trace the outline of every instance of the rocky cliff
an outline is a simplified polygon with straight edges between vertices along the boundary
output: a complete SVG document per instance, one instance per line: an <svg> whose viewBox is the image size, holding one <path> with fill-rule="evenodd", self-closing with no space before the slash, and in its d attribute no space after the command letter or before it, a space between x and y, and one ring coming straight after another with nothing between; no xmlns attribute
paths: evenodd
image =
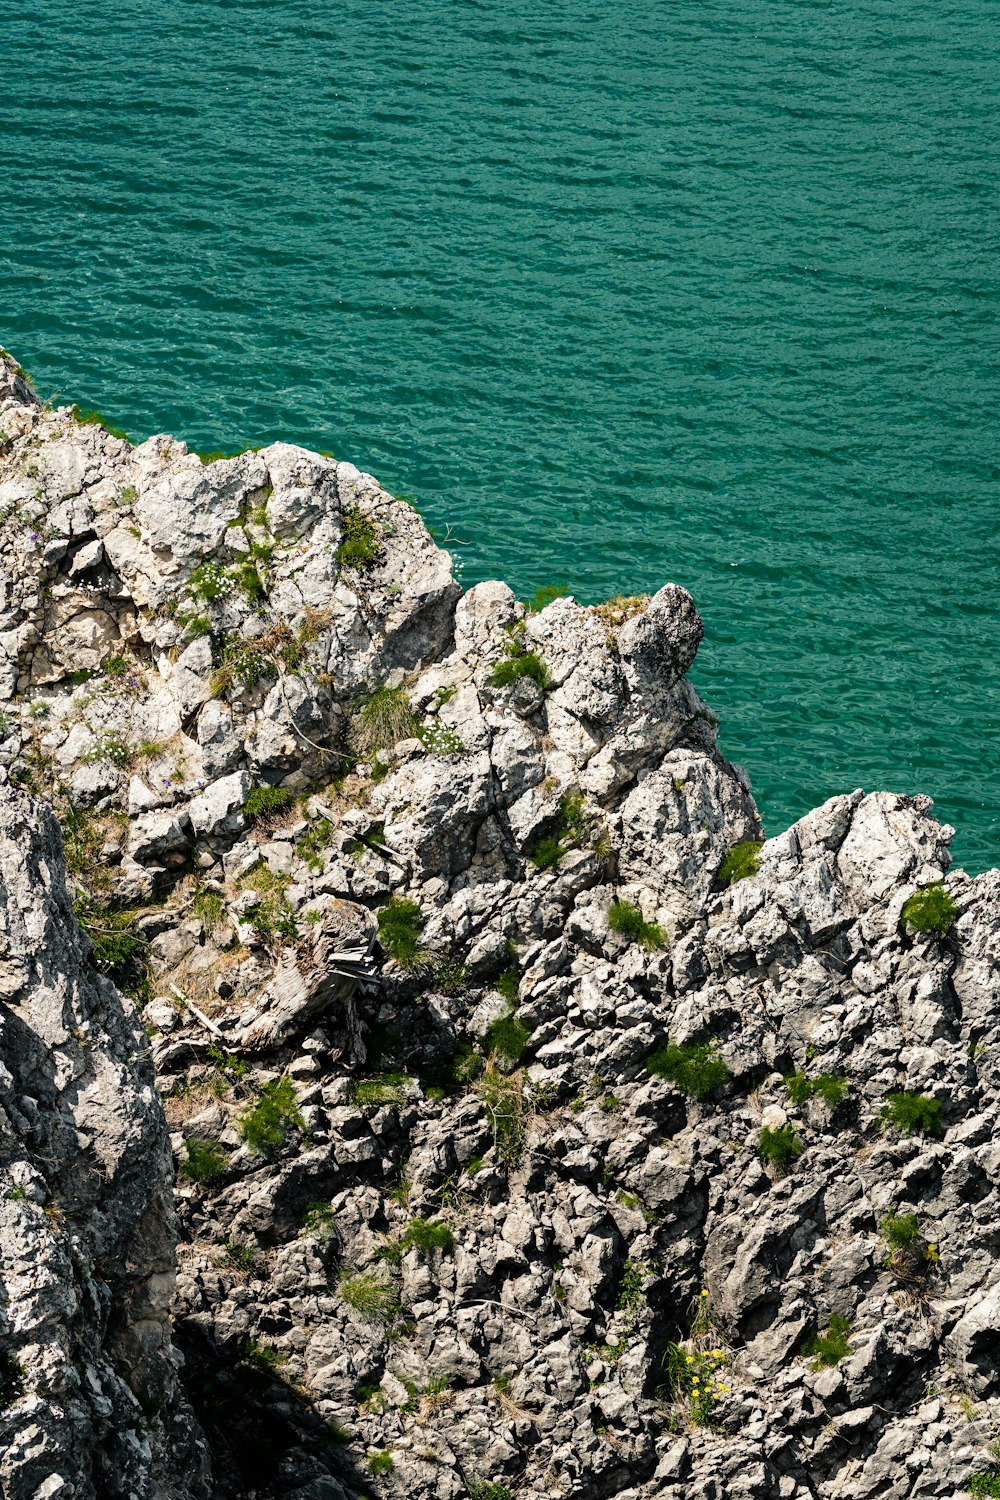
<svg viewBox="0 0 1000 1500"><path fill-rule="evenodd" d="M948 838L926 799L852 792L764 843L746 775L718 753L715 720L686 679L703 627L683 588L584 608L566 597L524 606L499 582L461 591L416 511L350 465L284 444L207 462L165 436L134 447L83 414L45 408L8 359L0 371L2 862L10 956L3 971L3 1410L10 1492L477 1500L1000 1495L998 1193L1000 876L949 873ZM59 819L81 938L70 915L53 819L23 794L42 799ZM168 1132L176 1173L176 1224L162 1169ZM172 1346L164 1314L177 1238Z"/></svg>

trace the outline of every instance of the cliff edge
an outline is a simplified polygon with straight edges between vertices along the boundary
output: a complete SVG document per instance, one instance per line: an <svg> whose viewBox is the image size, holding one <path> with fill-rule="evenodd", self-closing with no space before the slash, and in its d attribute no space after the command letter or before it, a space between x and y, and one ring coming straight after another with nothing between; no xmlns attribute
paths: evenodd
<svg viewBox="0 0 1000 1500"><path fill-rule="evenodd" d="M26 1243L52 1289L41 1353L25 1354L14 1298L0 1316L10 1493L33 1495L35 1431L44 1432L57 1485L36 1493L90 1495L93 1473L114 1473L122 1494L183 1494L172 1486L182 1453L191 1494L442 1500L739 1500L1000 1493L1000 876L949 872L949 835L925 798L858 792L836 798L765 842L746 775L716 748L716 723L685 675L703 629L689 594L670 585L594 607L542 597L527 607L499 582L461 591L416 511L350 465L284 443L207 463L167 436L134 447L87 415L43 406L9 358L0 363L0 737L8 943L35 964L29 982L45 994L25 1021L23 957L0 1004L12 1094L42 1100L56 1135L41 1153L29 1110L14 1119L1 1242L5 1280L26 1274ZM102 1073L111 1119L80 1122L78 1101L94 1094L58 1079ZM53 815L26 800L43 798L61 824L76 918L57 879ZM169 1143L175 1170L176 1227L162 1164ZM172 1340L164 1317L176 1239ZM91 996L71 1026L65 992Z"/></svg>

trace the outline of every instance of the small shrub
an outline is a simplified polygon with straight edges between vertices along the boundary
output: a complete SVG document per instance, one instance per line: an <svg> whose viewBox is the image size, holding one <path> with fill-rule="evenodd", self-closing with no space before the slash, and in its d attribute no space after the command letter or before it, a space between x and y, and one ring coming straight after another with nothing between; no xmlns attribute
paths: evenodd
<svg viewBox="0 0 1000 1500"><path fill-rule="evenodd" d="M526 612L533 614L539 612L556 599L568 596L569 592L567 585L549 585L538 588L530 601L524 601Z"/></svg>
<svg viewBox="0 0 1000 1500"><path fill-rule="evenodd" d="M205 888L199 888L195 893L192 903L193 909L207 931L213 932L221 925L224 919L226 910L225 902L221 894Z"/></svg>
<svg viewBox="0 0 1000 1500"><path fill-rule="evenodd" d="M255 1155L269 1155L284 1145L290 1128L304 1130L305 1124L295 1096L294 1086L290 1077L284 1076L265 1085L256 1103L237 1120L236 1127L241 1138Z"/></svg>
<svg viewBox="0 0 1000 1500"><path fill-rule="evenodd" d="M762 1127L758 1143L758 1155L763 1163L773 1166L780 1176L786 1175L796 1159L802 1152L803 1148L795 1128L789 1124L777 1127Z"/></svg>
<svg viewBox="0 0 1000 1500"><path fill-rule="evenodd" d="M297 846L301 858L314 873L319 873L323 867L323 852L330 844L333 833L333 826L327 818L318 818L299 839Z"/></svg>
<svg viewBox="0 0 1000 1500"><path fill-rule="evenodd" d="M683 1091L701 1099L728 1082L732 1076L729 1068L718 1053L716 1044L712 1042L677 1044L664 1041L649 1056L646 1065L649 1073L666 1078Z"/></svg>
<svg viewBox="0 0 1000 1500"><path fill-rule="evenodd" d="M374 522L357 506L349 506L344 509L341 527L341 539L336 552L337 563L342 567L362 568L371 566L378 561L381 550L379 535Z"/></svg>
<svg viewBox="0 0 1000 1500"><path fill-rule="evenodd" d="M570 846L578 845L586 835L588 824L584 798L579 792L567 791L560 799L557 810L558 832L541 840L529 857L536 867L542 870L557 867Z"/></svg>
<svg viewBox="0 0 1000 1500"><path fill-rule="evenodd" d="M557 867L566 852L566 848L557 836L549 836L541 840L529 857L538 870L545 870Z"/></svg>
<svg viewBox="0 0 1000 1500"><path fill-rule="evenodd" d="M791 1101L796 1107L802 1108L812 1096L819 1096L829 1108L834 1109L845 1097L849 1087L848 1080L843 1076L830 1073L821 1074L811 1079L804 1073L798 1072L784 1078L783 1083Z"/></svg>
<svg viewBox="0 0 1000 1500"><path fill-rule="evenodd" d="M378 1324L392 1323L399 1315L401 1310L395 1287L371 1272L358 1272L353 1274L344 1273L337 1284L337 1292L342 1301L366 1321Z"/></svg>
<svg viewBox="0 0 1000 1500"><path fill-rule="evenodd" d="M288 788L264 786L251 789L246 798L243 809L245 815L251 823L269 815L284 811L293 800L293 794Z"/></svg>
<svg viewBox="0 0 1000 1500"><path fill-rule="evenodd" d="M435 1250L441 1250L444 1254L453 1250L455 1243L454 1233L444 1222L417 1218L409 1224L400 1242L403 1247L413 1247L426 1255Z"/></svg>
<svg viewBox="0 0 1000 1500"><path fill-rule="evenodd" d="M807 1357L813 1357L813 1369L835 1366L849 1354L849 1337L853 1327L851 1319L834 1313L830 1318L826 1334L821 1335L817 1334L804 1345L803 1352Z"/></svg>
<svg viewBox="0 0 1000 1500"><path fill-rule="evenodd" d="M726 854L718 873L718 878L732 884L756 874L759 868L759 854L764 842L751 840L736 845Z"/></svg>
<svg viewBox="0 0 1000 1500"><path fill-rule="evenodd" d="M880 1111L881 1120L907 1137L917 1134L941 1135L941 1103L931 1097L911 1092L899 1092L888 1096Z"/></svg>
<svg viewBox="0 0 1000 1500"><path fill-rule="evenodd" d="M915 1249L921 1237L919 1218L914 1214L898 1215L888 1215L879 1223L879 1234L892 1252L906 1252Z"/></svg>
<svg viewBox="0 0 1000 1500"><path fill-rule="evenodd" d="M970 1478L966 1486L970 1494L977 1500L981 1500L981 1497L987 1497L987 1500L993 1500L993 1497L1000 1497L1000 1470L988 1472L982 1472Z"/></svg>
<svg viewBox="0 0 1000 1500"><path fill-rule="evenodd" d="M372 691L353 711L350 727L351 748L360 756L370 757L381 751L390 749L401 740L420 737L420 722L413 710L404 688L391 688L383 686Z"/></svg>
<svg viewBox="0 0 1000 1500"><path fill-rule="evenodd" d="M235 1269L249 1276L255 1268L255 1246L251 1241L243 1242L231 1239L227 1236L222 1240L226 1262Z"/></svg>
<svg viewBox="0 0 1000 1500"><path fill-rule="evenodd" d="M415 901L392 896L377 914L378 935L381 946L388 956L407 972L415 972L427 966L430 955L420 945L423 923L420 907Z"/></svg>
<svg viewBox="0 0 1000 1500"><path fill-rule="evenodd" d="M615 900L609 910L609 926L613 932L631 942L637 942L651 950L662 949L667 946L666 936L659 925L645 920L640 909L635 905L625 900Z"/></svg>
<svg viewBox="0 0 1000 1500"><path fill-rule="evenodd" d="M367 1455L367 1466L371 1474L375 1476L392 1471L395 1466L391 1453L387 1450L383 1450Z"/></svg>
<svg viewBox="0 0 1000 1500"><path fill-rule="evenodd" d="M526 678L532 680L543 689L548 686L550 675L544 662L538 652L525 648L523 626L515 627L509 632L504 655L494 666L490 674L490 682L496 686L510 686Z"/></svg>
<svg viewBox="0 0 1000 1500"><path fill-rule="evenodd" d="M934 934L943 936L947 934L958 914L958 905L945 889L941 881L936 881L920 889L905 902L901 910L901 922L918 934Z"/></svg>
<svg viewBox="0 0 1000 1500"><path fill-rule="evenodd" d="M181 1167L181 1173L184 1177L202 1187L207 1186L225 1171L229 1162L229 1155L218 1141L192 1138L184 1141L186 1158Z"/></svg>
<svg viewBox="0 0 1000 1500"><path fill-rule="evenodd" d="M265 1374L278 1378L280 1367L288 1362L288 1356L281 1353L273 1346L257 1339L249 1338L240 1349L240 1359Z"/></svg>
<svg viewBox="0 0 1000 1500"><path fill-rule="evenodd" d="M519 990L520 978L516 969L510 968L500 974L493 982L492 987L511 1005L515 1005L519 997Z"/></svg>
<svg viewBox="0 0 1000 1500"><path fill-rule="evenodd" d="M483 1036L482 1041L483 1050L487 1055L497 1054L510 1063L520 1062L532 1034L529 1029L510 1012L494 1019Z"/></svg>

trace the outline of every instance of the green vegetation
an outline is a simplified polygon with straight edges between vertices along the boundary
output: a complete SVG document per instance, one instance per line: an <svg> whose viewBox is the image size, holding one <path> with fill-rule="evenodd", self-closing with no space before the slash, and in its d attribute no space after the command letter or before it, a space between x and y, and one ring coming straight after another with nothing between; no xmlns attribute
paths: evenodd
<svg viewBox="0 0 1000 1500"><path fill-rule="evenodd" d="M420 945L423 921L419 905L412 900L391 896L388 902L378 910L377 917L379 941L386 954L406 972L415 973L427 970L432 964L434 955Z"/></svg>
<svg viewBox="0 0 1000 1500"><path fill-rule="evenodd" d="M314 822L298 840L297 846L300 856L313 873L319 873L324 867L323 853L330 844L333 834L333 826L328 819L321 817Z"/></svg>
<svg viewBox="0 0 1000 1500"><path fill-rule="evenodd" d="M1 1351L0 1356L0 1411L10 1406L25 1393L25 1371L20 1362L6 1351Z"/></svg>
<svg viewBox="0 0 1000 1500"><path fill-rule="evenodd" d="M843 1100L849 1090L849 1081L845 1076L828 1073L820 1074L810 1079L803 1071L784 1077L783 1083L791 1101L795 1106L801 1108L814 1096L819 1096L829 1108L833 1109Z"/></svg>
<svg viewBox="0 0 1000 1500"><path fill-rule="evenodd" d="M495 1054L509 1064L515 1064L521 1060L531 1036L530 1030L510 1011L495 1018L482 1037L483 1052L488 1056Z"/></svg>
<svg viewBox="0 0 1000 1500"><path fill-rule="evenodd" d="M214 932L223 922L226 910L225 901L220 893L200 886L196 891L192 900L193 910L209 933Z"/></svg>
<svg viewBox="0 0 1000 1500"><path fill-rule="evenodd" d="M391 1453L387 1450L382 1450L368 1455L366 1462L370 1473L375 1476L392 1471L395 1466Z"/></svg>
<svg viewBox="0 0 1000 1500"><path fill-rule="evenodd" d="M726 1355L720 1347L708 1351L688 1350L675 1343L668 1343L664 1359L668 1390L672 1399L686 1405L690 1420L694 1426L711 1426L716 1407L729 1391L725 1373Z"/></svg>
<svg viewBox="0 0 1000 1500"><path fill-rule="evenodd" d="M240 1359L263 1373L279 1379L280 1366L287 1364L288 1358L271 1345L250 1337L240 1349Z"/></svg>
<svg viewBox="0 0 1000 1500"><path fill-rule="evenodd" d="M352 749L360 756L369 758L381 751L389 750L400 740L419 737L420 723L403 688L391 688L383 686L374 690L356 706L352 714L350 726L350 738Z"/></svg>
<svg viewBox="0 0 1000 1500"><path fill-rule="evenodd" d="M317 1200L308 1204L299 1221L299 1226L304 1233L321 1242L329 1241L336 1234L336 1216L329 1202L325 1200Z"/></svg>
<svg viewBox="0 0 1000 1500"><path fill-rule="evenodd" d="M880 1110L880 1117L884 1123L895 1129L902 1135L911 1136L916 1134L941 1135L941 1103L931 1097L912 1092L900 1092L889 1095Z"/></svg>
<svg viewBox="0 0 1000 1500"><path fill-rule="evenodd" d="M958 914L958 905L945 889L941 881L936 881L920 889L905 902L901 910L901 922L918 934L936 934L942 936L947 934Z"/></svg>
<svg viewBox="0 0 1000 1500"><path fill-rule="evenodd" d="M245 1242L234 1240L226 1236L222 1240L226 1263L245 1275L251 1275L255 1268L255 1256L256 1248L252 1241Z"/></svg>
<svg viewBox="0 0 1000 1500"><path fill-rule="evenodd" d="M898 1215L888 1215L879 1224L879 1234L892 1252L908 1252L916 1247L921 1238L920 1224L917 1215L913 1214Z"/></svg>
<svg viewBox="0 0 1000 1500"><path fill-rule="evenodd" d="M269 1155L284 1145L289 1129L305 1130L305 1123L297 1103L293 1083L289 1077L283 1076L265 1084L256 1103L236 1120L236 1128L241 1138L255 1155Z"/></svg>
<svg viewBox="0 0 1000 1500"><path fill-rule="evenodd" d="M285 811L293 799L293 795L288 788L263 786L251 789L247 795L243 809L245 815L251 823L270 815Z"/></svg>
<svg viewBox="0 0 1000 1500"><path fill-rule="evenodd" d="M147 956L148 944L134 931L135 911L116 910L86 895L79 895L74 902L73 909L80 926L91 942L91 959L97 971L108 976L120 991L141 1006L151 997ZM69 847L67 847L67 859L69 868Z"/></svg>
<svg viewBox="0 0 1000 1500"><path fill-rule="evenodd" d="M781 1177L786 1175L803 1149L801 1142L793 1125L786 1124L778 1127L762 1127L758 1143L758 1154L761 1161L773 1167Z"/></svg>
<svg viewBox="0 0 1000 1500"><path fill-rule="evenodd" d="M337 1292L342 1301L366 1321L378 1324L392 1323L400 1316L401 1309L394 1285L371 1272L358 1272L353 1274L345 1272L338 1281Z"/></svg>
<svg viewBox="0 0 1000 1500"><path fill-rule="evenodd" d="M583 796L577 792L565 792L560 799L557 812L557 833L543 838L529 855L533 865L542 870L557 867L569 848L580 843L586 835L588 823Z"/></svg>
<svg viewBox="0 0 1000 1500"><path fill-rule="evenodd" d="M110 435L120 440L128 441L126 432L122 429L109 423L101 414L93 410L85 410L73 404L71 408L71 415L78 424L99 426Z"/></svg>
<svg viewBox="0 0 1000 1500"><path fill-rule="evenodd" d="M716 1042L676 1044L664 1040L649 1056L646 1065L649 1073L666 1078L684 1092L702 1100L733 1077L730 1070L718 1052Z"/></svg>
<svg viewBox="0 0 1000 1500"><path fill-rule="evenodd" d="M659 925L645 920L639 907L626 900L620 899L612 903L608 915L610 929L630 942L637 942L651 950L664 949L667 945L667 937Z"/></svg>
<svg viewBox="0 0 1000 1500"><path fill-rule="evenodd" d="M763 841L749 840L736 845L726 855L719 869L718 878L732 884L757 873L759 866L759 853L763 845Z"/></svg>
<svg viewBox="0 0 1000 1500"><path fill-rule="evenodd" d="M513 1493L509 1487L498 1482L469 1477L465 1480L469 1500L513 1500Z"/></svg>
<svg viewBox="0 0 1000 1500"><path fill-rule="evenodd" d="M971 1496L975 1497L975 1500L983 1500L983 1496L988 1500L993 1500L993 1497L1000 1497L1000 1470L982 1472L970 1478L966 1486Z"/></svg>
<svg viewBox="0 0 1000 1500"><path fill-rule="evenodd" d="M509 1004L515 1005L519 997L519 991L520 977L516 969L512 967L502 972L492 983L492 988L498 992Z"/></svg>
<svg viewBox="0 0 1000 1500"><path fill-rule="evenodd" d="M524 627L522 622L508 630L504 656L493 666L489 681L496 686L510 686L527 677L543 689L549 684L550 675L544 662L537 652L526 648L524 644Z"/></svg>
<svg viewBox="0 0 1000 1500"><path fill-rule="evenodd" d="M381 550L381 543L375 523L357 506L347 506L342 516L341 537L336 554L337 562L341 567L360 568L370 567L378 561Z"/></svg>
<svg viewBox="0 0 1000 1500"><path fill-rule="evenodd" d="M448 1226L441 1221L415 1218L409 1224L400 1242L401 1246L405 1248L414 1247L426 1256L436 1249L446 1253L454 1249L455 1241L454 1234Z"/></svg>
<svg viewBox="0 0 1000 1500"><path fill-rule="evenodd" d="M841 1315L835 1314L830 1317L826 1333L814 1335L803 1347L803 1353L814 1360L813 1369L834 1366L849 1355L849 1338L853 1325L850 1319Z"/></svg>
<svg viewBox="0 0 1000 1500"><path fill-rule="evenodd" d="M378 1074L372 1077L353 1081L350 1087L349 1096L350 1103L360 1108L366 1108L400 1104L405 1101L409 1079L407 1074L401 1072Z"/></svg>
<svg viewBox="0 0 1000 1500"><path fill-rule="evenodd" d="M538 613L557 598L569 596L569 589L565 584L545 586L538 588L530 601L523 601L526 611L531 614Z"/></svg>
<svg viewBox="0 0 1000 1500"><path fill-rule="evenodd" d="M495 1065L489 1064L475 1086L491 1123L497 1161L509 1170L517 1166L522 1158L526 1142L525 1107L523 1093L519 1079L504 1075Z"/></svg>
<svg viewBox="0 0 1000 1500"><path fill-rule="evenodd" d="M229 1155L218 1141L191 1138L184 1141L186 1159L180 1168L182 1176L202 1187L207 1186L226 1171L229 1161Z"/></svg>

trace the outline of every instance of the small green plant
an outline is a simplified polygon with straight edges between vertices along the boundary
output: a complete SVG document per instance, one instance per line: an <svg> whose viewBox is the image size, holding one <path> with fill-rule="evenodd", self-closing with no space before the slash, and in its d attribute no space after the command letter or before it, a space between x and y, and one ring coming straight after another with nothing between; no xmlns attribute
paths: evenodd
<svg viewBox="0 0 1000 1500"><path fill-rule="evenodd" d="M305 1130L305 1123L298 1105L292 1080L286 1075L265 1084L256 1103L237 1119L236 1126L239 1135L253 1153L259 1155L270 1155L284 1145L289 1129Z"/></svg>
<svg viewBox="0 0 1000 1500"><path fill-rule="evenodd" d="M391 1453L386 1449L369 1454L366 1461L370 1473L375 1476L392 1471L395 1466Z"/></svg>
<svg viewBox="0 0 1000 1500"><path fill-rule="evenodd" d="M557 812L558 833L544 837L528 856L537 868L544 870L557 867L569 848L580 843L586 834L588 823L583 795L570 791L561 796Z"/></svg>
<svg viewBox="0 0 1000 1500"><path fill-rule="evenodd" d="M369 758L381 751L389 750L401 740L420 737L420 722L413 710L404 688L391 688L383 686L372 691L353 711L350 726L350 739L352 748L359 756Z"/></svg>
<svg viewBox="0 0 1000 1500"><path fill-rule="evenodd" d="M433 956L420 945L423 921L419 905L412 900L391 896L388 902L378 910L377 919L379 941L386 954L405 971L413 973L425 970L430 966Z"/></svg>
<svg viewBox="0 0 1000 1500"><path fill-rule="evenodd" d="M906 1137L917 1134L941 1135L941 1103L931 1097L912 1092L900 1092L888 1095L880 1110L880 1119Z"/></svg>
<svg viewBox="0 0 1000 1500"><path fill-rule="evenodd" d="M384 1325L393 1322L399 1317L401 1309L394 1285L371 1272L357 1272L352 1274L344 1272L338 1283L337 1292L342 1301L367 1322Z"/></svg>
<svg viewBox="0 0 1000 1500"><path fill-rule="evenodd" d="M330 1240L336 1234L336 1216L329 1202L325 1200L318 1200L308 1204L299 1221L299 1226L304 1233L322 1242Z"/></svg>
<svg viewBox="0 0 1000 1500"><path fill-rule="evenodd" d="M515 1005L519 997L520 977L516 969L512 967L502 972L492 983L492 987L511 1005Z"/></svg>
<svg viewBox="0 0 1000 1500"><path fill-rule="evenodd" d="M293 800L293 793L288 788L263 786L251 789L246 798L243 809L248 821L253 822L270 815L284 811Z"/></svg>
<svg viewBox="0 0 1000 1500"><path fill-rule="evenodd" d="M243 1345L240 1351L240 1359L265 1374L278 1378L280 1367L288 1362L288 1356L281 1353L273 1346L251 1337Z"/></svg>
<svg viewBox="0 0 1000 1500"><path fill-rule="evenodd" d="M726 855L719 869L718 878L732 884L756 874L759 868L759 853L763 845L763 841L748 840L735 845Z"/></svg>
<svg viewBox="0 0 1000 1500"><path fill-rule="evenodd" d="M181 1167L181 1173L184 1177L202 1187L207 1186L226 1171L229 1161L229 1155L218 1141L193 1138L184 1141L186 1158Z"/></svg>
<svg viewBox="0 0 1000 1500"><path fill-rule="evenodd" d="M495 1065L488 1064L475 1085L493 1130L495 1152L498 1162L509 1170L514 1168L521 1162L526 1142L525 1103L520 1081L516 1078L504 1075Z"/></svg>
<svg viewBox="0 0 1000 1500"><path fill-rule="evenodd" d="M813 1359L813 1368L817 1370L822 1368L835 1366L849 1354L849 1337L853 1327L851 1319L841 1315L834 1314L830 1317L826 1333L814 1335L803 1347L803 1354Z"/></svg>
<svg viewBox="0 0 1000 1500"><path fill-rule="evenodd" d="M74 915L91 943L91 960L98 971L108 976L121 992L141 1006L150 998L148 958L148 945L134 930L135 912L116 910L82 894L74 900ZM67 849L67 864L71 868L69 843Z"/></svg>
<svg viewBox="0 0 1000 1500"><path fill-rule="evenodd" d="M232 1239L226 1235L222 1241L226 1263L245 1275L251 1275L255 1268L255 1246L251 1241L244 1242Z"/></svg>
<svg viewBox="0 0 1000 1500"><path fill-rule="evenodd" d="M531 1036L530 1030L509 1011L495 1018L482 1037L482 1049L487 1056L495 1054L510 1064L518 1063L522 1058Z"/></svg>
<svg viewBox="0 0 1000 1500"><path fill-rule="evenodd" d="M906 900L901 910L901 922L917 934L934 934L942 936L947 934L958 914L958 905L939 880L923 887Z"/></svg>
<svg viewBox="0 0 1000 1500"><path fill-rule="evenodd" d="M668 1343L663 1364L667 1375L667 1388L672 1399L686 1405L691 1423L696 1426L711 1426L716 1408L730 1389L726 1377L726 1354L720 1347L709 1351L689 1350L676 1343Z"/></svg>
<svg viewBox="0 0 1000 1500"><path fill-rule="evenodd" d="M226 909L224 898L217 892L200 886L195 892L192 902L192 908L208 932L213 932L221 926L225 917Z"/></svg>
<svg viewBox="0 0 1000 1500"><path fill-rule="evenodd" d="M557 598L568 596L569 592L567 585L547 585L537 589L530 601L524 601L524 606L527 612L531 614L538 613Z"/></svg>
<svg viewBox="0 0 1000 1500"><path fill-rule="evenodd" d="M469 1500L513 1500L512 1490L507 1486L498 1482L484 1480L470 1477L465 1481Z"/></svg>
<svg viewBox="0 0 1000 1500"><path fill-rule="evenodd" d="M409 1079L406 1073L382 1073L369 1078L359 1079L352 1082L349 1093L349 1102L359 1108L367 1108L402 1104L406 1099Z"/></svg>
<svg viewBox="0 0 1000 1500"><path fill-rule="evenodd" d="M821 1074L811 1079L804 1073L798 1072L787 1076L782 1080L791 1102L798 1108L803 1107L812 1096L819 1096L830 1109L835 1108L847 1094L849 1083L846 1077L830 1073Z"/></svg>
<svg viewBox="0 0 1000 1500"><path fill-rule="evenodd" d="M341 527L341 538L336 555L338 564L342 567L359 568L370 567L378 561L381 550L379 535L374 522L367 517L359 507L351 505L344 510Z"/></svg>
<svg viewBox="0 0 1000 1500"><path fill-rule="evenodd" d="M716 1042L677 1044L664 1040L649 1056L646 1065L649 1073L666 1078L683 1091L702 1100L733 1077L730 1070L718 1052Z"/></svg>
<svg viewBox="0 0 1000 1500"><path fill-rule="evenodd" d="M549 685L550 674L541 656L536 651L525 648L523 625L514 627L509 631L504 655L494 666L490 674L490 682L496 686L511 686L524 679L530 679L543 689Z"/></svg>
<svg viewBox="0 0 1000 1500"><path fill-rule="evenodd" d="M915 1248L921 1239L920 1223L916 1214L908 1214L904 1215L888 1215L879 1223L879 1234L892 1252L908 1252Z"/></svg>
<svg viewBox="0 0 1000 1500"><path fill-rule="evenodd" d="M448 1226L441 1221L415 1218L409 1224L400 1242L404 1248L417 1248L424 1256L436 1250L446 1253L454 1249L455 1241L454 1234Z"/></svg>
<svg viewBox="0 0 1000 1500"><path fill-rule="evenodd" d="M975 1497L975 1500L981 1500L983 1496L988 1500L995 1500L995 1497L1000 1497L1000 1470L993 1470L980 1472L969 1479L966 1486L971 1496Z"/></svg>
<svg viewBox="0 0 1000 1500"><path fill-rule="evenodd" d="M631 942L637 942L651 950L662 949L667 946L667 939L660 925L645 920L639 907L623 899L619 899L612 903L608 914L609 926L613 932Z"/></svg>
<svg viewBox="0 0 1000 1500"><path fill-rule="evenodd" d="M323 853L330 844L333 834L333 826L327 818L318 818L299 839L297 846L300 856L314 874L321 872L324 864Z"/></svg>
<svg viewBox="0 0 1000 1500"><path fill-rule="evenodd" d="M791 1123L776 1127L761 1127L758 1143L758 1155L761 1161L775 1169L779 1176L787 1175L798 1156L802 1153L803 1148L797 1132Z"/></svg>

